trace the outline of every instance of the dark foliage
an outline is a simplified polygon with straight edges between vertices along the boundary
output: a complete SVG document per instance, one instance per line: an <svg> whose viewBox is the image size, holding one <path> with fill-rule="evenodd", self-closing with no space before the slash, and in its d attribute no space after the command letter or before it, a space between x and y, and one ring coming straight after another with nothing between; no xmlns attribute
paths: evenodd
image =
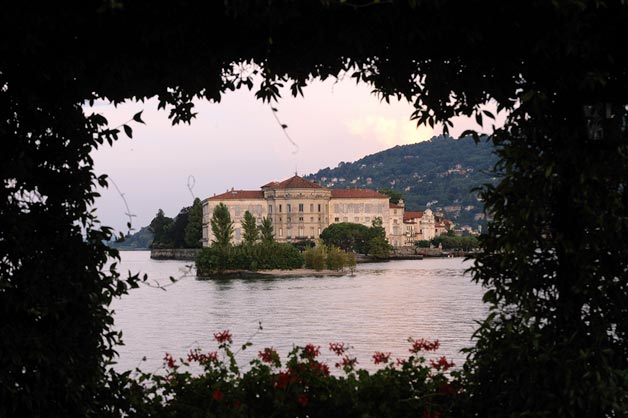
<svg viewBox="0 0 628 418"><path fill-rule="evenodd" d="M503 177L498 185L488 186L483 195L495 221L481 241L482 251L474 270L475 279L489 287L485 298L493 310L479 331L467 370L468 415L490 417L517 416L625 416L628 409L627 271L628 165L626 106L628 99L628 8L623 1L465 1L414 2L246 1L169 3L138 1L129 2L5 3L0 18L0 134L2 140L0 210L0 416L124 416L134 395L126 391L129 376L105 371L119 336L113 330L109 302L137 283L138 277L121 280L115 268L103 268L118 253L102 244L111 239L111 231L97 224L90 209L96 184L106 185L106 178L95 176L90 151L106 143L113 143L122 132L131 137L133 124L142 122L140 113L118 128L109 128L101 114L86 115L81 105L103 99L115 102L156 96L175 124L192 120L194 97L219 101L224 92L254 85L254 71L261 78L255 96L267 102L277 100L284 85L296 96L311 79L345 75L369 84L382 99L405 98L417 108L411 117L421 123L449 125L451 117L463 114L488 123L493 116L479 106L494 99L499 109L514 110L506 128L495 135Z"/></svg>
<svg viewBox="0 0 628 418"><path fill-rule="evenodd" d="M479 248L479 241L476 237L472 236L455 236L441 235L431 240L431 245L437 246L441 245L443 249L460 249L466 251ZM428 240L428 248L430 242ZM419 241L420 245L423 242ZM425 246L424 242L422 246Z"/></svg>
<svg viewBox="0 0 628 418"><path fill-rule="evenodd" d="M202 243L202 204L199 198L194 198L193 205L189 208L188 217L188 221L184 231L185 235L184 243L186 248L200 248Z"/></svg>
<svg viewBox="0 0 628 418"><path fill-rule="evenodd" d="M391 248L385 237L385 231L381 224L377 224L371 227L367 227L360 224L345 222L340 223L335 223L324 229L321 234L321 238L325 244L330 247L337 247L346 252L354 252L366 255L375 255L379 258L388 258L389 252Z"/></svg>
<svg viewBox="0 0 628 418"><path fill-rule="evenodd" d="M217 245L203 248L196 261L197 273L201 278L229 270L249 270L253 271L260 270L278 269L289 270L303 267L304 261L303 256L298 249L289 244L273 242L262 242L255 244L244 243L239 245L224 247Z"/></svg>

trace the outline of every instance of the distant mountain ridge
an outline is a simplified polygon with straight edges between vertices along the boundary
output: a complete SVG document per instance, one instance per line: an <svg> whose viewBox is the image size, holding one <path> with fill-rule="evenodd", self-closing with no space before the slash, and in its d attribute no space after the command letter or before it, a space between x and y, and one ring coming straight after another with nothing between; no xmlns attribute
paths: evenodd
<svg viewBox="0 0 628 418"><path fill-rule="evenodd" d="M423 210L429 207L436 212L442 212L445 217L454 221L457 226L469 225L476 229L480 225L485 225L483 206L471 189L486 183L497 182L489 173L497 161L492 145L484 140L476 144L471 137L458 140L449 137L437 136L427 141L401 146L397 146L362 158L354 162L342 162L335 168L325 168L303 177L333 189L362 188L379 190L384 189L392 189L402 193L406 210ZM123 243L110 243L110 245L124 250L147 249L150 245L154 236L149 227L143 227L137 232L127 237Z"/></svg>
<svg viewBox="0 0 628 418"><path fill-rule="evenodd" d="M408 145L398 146L364 157L354 162L342 162L335 168L327 168L303 177L334 189L354 188L391 189L402 193L407 210L422 210L429 207L435 212L443 212L444 216L454 221L458 226L469 225L476 229L478 225L485 224L482 204L471 190L486 183L495 183L496 179L490 173L498 159L494 153L492 144L484 138L477 145L470 136L458 140L447 136L435 136L430 140Z"/></svg>

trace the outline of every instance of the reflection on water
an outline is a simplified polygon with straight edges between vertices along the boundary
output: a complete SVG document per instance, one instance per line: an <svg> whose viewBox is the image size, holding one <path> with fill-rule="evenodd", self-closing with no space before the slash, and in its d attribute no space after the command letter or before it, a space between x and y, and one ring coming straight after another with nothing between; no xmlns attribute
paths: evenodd
<svg viewBox="0 0 628 418"><path fill-rule="evenodd" d="M183 358L190 348L198 344L207 350L216 348L212 333L228 328L234 335L234 345L240 345L249 340L254 343L252 351L239 354L244 364L265 347L275 346L284 357L294 344L303 345L310 343L321 345L326 358L331 364L335 359L327 350L328 342L344 342L353 346L352 353L358 357L360 367L372 367L371 357L374 351L392 352L394 357L408 356L408 336L441 340L439 353L452 358L460 365L465 357L458 351L470 344L469 340L477 321L485 317L486 309L481 302L482 288L470 282L470 277L463 272L471 263L449 258L400 261L359 265L354 276L315 278L276 278L197 280L193 277L186 277L165 290L142 286L114 303L116 327L123 331L125 346L117 348L120 354L117 369L135 368L146 355L147 361L140 366L150 372L160 366L164 351ZM150 260L148 252L122 252L120 271L148 273L150 279L167 285L169 276L179 277L185 274L187 262ZM260 320L264 330L258 331Z"/></svg>

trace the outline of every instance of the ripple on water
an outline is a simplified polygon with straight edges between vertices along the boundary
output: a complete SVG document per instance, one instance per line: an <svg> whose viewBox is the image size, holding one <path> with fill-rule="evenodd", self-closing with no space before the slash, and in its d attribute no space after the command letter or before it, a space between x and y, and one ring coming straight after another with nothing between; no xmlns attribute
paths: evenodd
<svg viewBox="0 0 628 418"><path fill-rule="evenodd" d="M459 350L470 345L470 338L478 320L486 316L486 308L481 304L482 288L470 281L469 275L464 273L471 263L455 258L400 261L359 265L354 276L328 277L198 280L187 276L165 291L145 286L132 290L130 294L114 302L116 328L123 330L125 345L118 348L120 354L117 369L134 368L145 355L148 359L141 368L151 372L160 366L164 352L172 353L175 357L184 356L190 348L198 344L207 349L216 348L211 335L218 330L230 329L234 335L234 345L251 340L254 344L252 352L239 354L245 363L263 347L276 347L284 356L293 346L311 343L322 345L326 360L334 361L326 348L329 342L345 342L353 346L352 353L357 356L362 367L372 366L371 357L374 351L392 352L395 357L407 356L408 336L441 340L439 355L447 355L460 365L465 359ZM148 252L123 252L119 271L146 272L151 280L168 284L168 276L181 277L189 262L150 260ZM264 330L257 331L261 320Z"/></svg>

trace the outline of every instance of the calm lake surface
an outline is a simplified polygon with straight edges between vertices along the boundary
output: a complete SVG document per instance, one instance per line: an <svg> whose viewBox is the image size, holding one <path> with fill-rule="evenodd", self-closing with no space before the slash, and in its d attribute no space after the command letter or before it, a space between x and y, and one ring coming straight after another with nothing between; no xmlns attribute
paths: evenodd
<svg viewBox="0 0 628 418"><path fill-rule="evenodd" d="M164 290L144 285L112 304L116 326L123 331L125 345L117 348L120 355L116 369L123 370L139 367L146 371L154 371L160 367L165 351L177 358L186 356L190 348L199 346L206 350L217 349L212 333L228 329L233 333L235 347L251 340L254 346L237 355L243 365L265 347L276 347L284 359L293 345L312 343L320 346L323 356L332 366L336 358L328 351L328 342L344 342L354 347L351 351L363 368L372 368L372 354L376 351L392 352L393 357L408 357L408 337L438 339L442 342L438 355L445 355L461 365L466 357L458 351L470 345L470 338L476 326L475 322L486 315L487 309L481 302L483 288L470 282L470 275L463 273L471 264L459 258L413 260L359 265L354 276L327 277L197 280L187 267L192 262L151 260L148 252L121 252L122 260L118 270L123 274L127 271L146 273L152 283L169 284L168 276L185 277ZM264 330L258 331L260 320Z"/></svg>

